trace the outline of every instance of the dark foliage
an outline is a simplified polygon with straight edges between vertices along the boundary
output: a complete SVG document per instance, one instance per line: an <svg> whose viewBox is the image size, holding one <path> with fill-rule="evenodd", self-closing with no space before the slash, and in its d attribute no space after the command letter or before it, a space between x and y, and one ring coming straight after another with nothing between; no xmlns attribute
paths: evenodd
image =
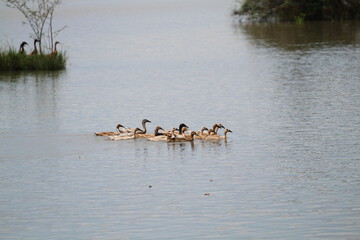
<svg viewBox="0 0 360 240"><path fill-rule="evenodd" d="M19 53L13 49L10 49L4 52L0 52L0 71L8 71L31 70L49 70L47 71L56 70L60 70L65 69L67 59L65 54L59 53L56 55L35 55L31 56Z"/></svg>
<svg viewBox="0 0 360 240"><path fill-rule="evenodd" d="M290 21L303 20L307 21L320 20L351 20L360 19L360 0L311 0L313 1L305 0L245 0L238 9L234 10L232 14L247 17L251 20L260 21Z"/></svg>

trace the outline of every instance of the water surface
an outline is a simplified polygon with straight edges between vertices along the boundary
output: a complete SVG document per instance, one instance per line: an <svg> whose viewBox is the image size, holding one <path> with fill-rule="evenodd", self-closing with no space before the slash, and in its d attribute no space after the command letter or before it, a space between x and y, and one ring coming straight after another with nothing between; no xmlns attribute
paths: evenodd
<svg viewBox="0 0 360 240"><path fill-rule="evenodd" d="M154 1L150 4L145 1L86 1L66 2L57 10L56 25L69 25L59 36L60 46L69 56L67 70L55 73L37 72L0 73L0 238L9 239L166 239L172 238L243 239L357 239L360 234L360 74L359 61L360 27L359 22L287 24L239 24L229 16L234 1ZM151 119L150 130L157 125L169 129L184 121L193 130L219 122L234 131L226 142L162 143L144 140L112 141L92 135L96 131L111 131L118 122L128 126L139 126L143 118ZM0 6L1 42L15 44L28 38L16 12Z"/></svg>

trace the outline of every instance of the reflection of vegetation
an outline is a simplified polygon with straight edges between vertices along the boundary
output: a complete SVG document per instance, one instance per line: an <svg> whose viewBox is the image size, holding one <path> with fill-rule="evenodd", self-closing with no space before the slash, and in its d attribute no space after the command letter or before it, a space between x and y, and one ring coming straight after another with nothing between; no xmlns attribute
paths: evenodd
<svg viewBox="0 0 360 240"><path fill-rule="evenodd" d="M29 80L31 81L34 80L41 82L45 82L47 83L49 79L57 81L58 80L64 77L64 74L66 74L66 70L52 71L43 71L39 70L41 71L1 71L0 74L0 82L12 82L23 81L25 82Z"/></svg>
<svg viewBox="0 0 360 240"><path fill-rule="evenodd" d="M243 16L255 21L292 21L315 20L341 20L360 19L360 0L314 0L310 1L306 0L244 0L240 6L232 11L234 15Z"/></svg>
<svg viewBox="0 0 360 240"><path fill-rule="evenodd" d="M42 55L44 54L36 55L27 55L19 53L15 49L10 49L4 52L0 52L0 70L3 71L31 70L60 70L65 68L66 60L66 55L62 53L59 53L55 55Z"/></svg>
<svg viewBox="0 0 360 240"><path fill-rule="evenodd" d="M235 30L244 33L251 38L253 43L288 50L294 50L312 48L317 48L322 46L347 45L352 45L357 43L357 33L360 32L360 25L355 21L349 21L347 22L321 22L305 23L300 25L291 23L253 23L234 25Z"/></svg>

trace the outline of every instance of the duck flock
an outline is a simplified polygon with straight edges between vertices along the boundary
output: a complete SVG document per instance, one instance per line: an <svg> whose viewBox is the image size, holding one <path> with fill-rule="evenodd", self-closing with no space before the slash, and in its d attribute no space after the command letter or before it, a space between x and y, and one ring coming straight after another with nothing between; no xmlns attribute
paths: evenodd
<svg viewBox="0 0 360 240"><path fill-rule="evenodd" d="M30 56L37 55L38 55L37 42L39 45L39 49L40 47L41 41L39 39L35 39L34 42L34 47L33 51L29 54ZM24 47L26 46L24 45L28 45L28 43L24 41L20 44L20 47L18 53L24 55L26 55L27 54ZM57 41L54 44L54 48L52 52L47 55L48 56L56 56L58 53L57 49L57 45L61 43Z"/></svg>
<svg viewBox="0 0 360 240"><path fill-rule="evenodd" d="M156 126L153 134L147 133L146 124L152 122L148 120L143 118L142 123L143 129L137 128L133 128L125 127L120 124L116 124L116 132L96 132L95 135L98 136L107 136L111 140L123 140L141 138L145 138L151 141L179 142L195 141L194 139L210 140L214 140L227 139L227 132L233 132L229 129L226 129L222 124L218 123L213 124L212 128L203 127L200 131L190 131L188 126L182 122L178 128L172 128L172 130L164 130L161 126ZM224 129L223 135L218 135L218 129Z"/></svg>

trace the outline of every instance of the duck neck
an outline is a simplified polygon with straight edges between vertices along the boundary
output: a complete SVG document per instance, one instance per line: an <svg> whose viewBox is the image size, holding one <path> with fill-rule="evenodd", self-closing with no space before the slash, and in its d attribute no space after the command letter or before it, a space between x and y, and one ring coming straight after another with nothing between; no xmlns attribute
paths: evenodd
<svg viewBox="0 0 360 240"><path fill-rule="evenodd" d="M160 130L156 128L154 132L154 136L157 136L161 135L158 131Z"/></svg>
<svg viewBox="0 0 360 240"><path fill-rule="evenodd" d="M179 132L180 135L183 135L185 133L186 129L186 127L182 127Z"/></svg>
<svg viewBox="0 0 360 240"><path fill-rule="evenodd" d="M171 137L175 137L174 138L176 137L175 133L176 129L172 129L171 133ZM180 132L179 131L179 133L180 133Z"/></svg>
<svg viewBox="0 0 360 240"><path fill-rule="evenodd" d="M203 128L202 128L200 133L202 134L200 135L203 135L205 130L207 129Z"/></svg>
<svg viewBox="0 0 360 240"><path fill-rule="evenodd" d="M140 134L142 134L142 130L138 128L135 128L133 132L133 134L134 136L139 133Z"/></svg>
<svg viewBox="0 0 360 240"><path fill-rule="evenodd" d="M219 128L219 127L216 123L213 127L213 131L216 136Z"/></svg>
<svg viewBox="0 0 360 240"><path fill-rule="evenodd" d="M147 131L146 126L146 122L142 122L142 125L144 130L142 130L143 132L144 135Z"/></svg>
<svg viewBox="0 0 360 240"><path fill-rule="evenodd" d="M163 134L165 133L159 133L159 130L164 130L161 128L157 129L155 129L155 136L165 135Z"/></svg>

